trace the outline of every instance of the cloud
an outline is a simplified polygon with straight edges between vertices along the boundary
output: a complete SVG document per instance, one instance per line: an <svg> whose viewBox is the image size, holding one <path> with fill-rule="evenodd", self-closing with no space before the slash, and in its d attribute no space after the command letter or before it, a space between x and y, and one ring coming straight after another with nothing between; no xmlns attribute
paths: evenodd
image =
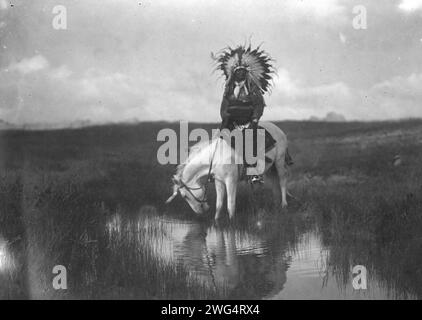
<svg viewBox="0 0 422 320"><path fill-rule="evenodd" d="M422 108L419 106L422 99L422 74L416 74L414 73L407 76L398 76L379 83L370 88L366 95L369 99L364 99L369 101L369 105L362 104L362 110L366 107L368 115L375 114L372 116L387 119L414 117L422 118Z"/></svg>
<svg viewBox="0 0 422 320"><path fill-rule="evenodd" d="M422 9L422 0L402 0L400 4L398 5L399 9L404 10L402 11L410 12Z"/></svg>
<svg viewBox="0 0 422 320"><path fill-rule="evenodd" d="M375 120L384 119L392 119L412 117L422 117L422 109L420 105L422 98L422 73L413 73L407 76L398 76L379 82L366 89L352 88L342 82L336 82L314 86L306 86L300 81L291 77L290 73L286 70L281 70L279 77L275 83L276 86L272 95L267 101L268 107L263 115L266 120L285 118L294 119L303 119L313 115L320 117L325 114L332 111L344 114L347 119Z"/></svg>
<svg viewBox="0 0 422 320"><path fill-rule="evenodd" d="M349 86L342 82L335 82L319 85L310 86L305 84L301 81L292 77L286 69L283 69L278 72L278 76L275 80L273 93L266 100L268 107L265 112L264 119L268 120L275 119L300 119L309 118L310 114L315 114L319 116L335 110L340 110L348 116L351 116L349 109L355 99L353 90Z"/></svg>
<svg viewBox="0 0 422 320"><path fill-rule="evenodd" d="M61 66L55 69L51 70L50 74L52 78L60 80L61 79L66 79L71 76L73 72L70 70L68 66L64 65Z"/></svg>
<svg viewBox="0 0 422 320"><path fill-rule="evenodd" d="M300 0L302 1L294 0L287 0L286 3L287 8L296 13L300 14L309 15L314 17L318 19L325 19L337 16L343 15L345 12L345 7L337 0Z"/></svg>
<svg viewBox="0 0 422 320"><path fill-rule="evenodd" d="M311 86L305 85L298 80L292 78L290 74L287 70L283 69L279 71L277 79L275 81L275 89L274 94L276 100L297 104L303 107L316 107L315 104L328 105L337 104L351 95L350 89L344 82L335 82L321 85Z"/></svg>
<svg viewBox="0 0 422 320"><path fill-rule="evenodd" d="M346 121L346 119L342 114L334 112L328 112L325 117L319 118L321 117L311 116L309 120L312 121L317 121L336 122L342 122Z"/></svg>
<svg viewBox="0 0 422 320"><path fill-rule="evenodd" d="M73 12L67 32L54 32L51 27L51 8L57 4L55 0L21 2L12 9L7 0L0 0L10 7L7 11L0 11L0 30L3 34L0 64L0 117L15 122L70 121L88 119L94 121L118 121L133 118L141 120L160 120L219 121L219 110L223 85L211 71L210 51L244 42L251 37L254 45L264 42L263 48L274 58L278 73L272 95L265 97L268 107L263 115L268 119L307 119L312 115L321 116L330 111L340 112L350 119L392 118L396 115L402 116L407 109L409 115L422 114L417 108L421 100L419 78L422 73L421 36L422 20L416 16L402 17L403 12L419 10L420 5L412 1L389 1L381 6L368 0L264 0L226 1L222 0L182 1L159 0L146 2L105 0L67 1L68 12ZM353 8L357 4L365 5L370 13L368 30L358 31L352 28ZM33 53L42 49L42 55Z"/></svg>
<svg viewBox="0 0 422 320"><path fill-rule="evenodd" d="M7 10L8 8L8 4L6 0L0 0L0 10Z"/></svg>
<svg viewBox="0 0 422 320"><path fill-rule="evenodd" d="M38 72L14 73L4 71L0 73L0 114L3 118L15 123L50 122L54 123L61 122L66 123L74 121L88 119L95 122L122 121L137 119L144 121L155 120L176 120L183 119L195 121L218 121L218 93L209 90L212 80L204 82L202 73L189 71L182 72L176 77L169 77L159 78L145 77L144 73L125 73L117 71L111 71L93 67L81 72L76 72L66 65L55 67L37 68ZM21 67L30 63L25 62L18 67ZM203 82L204 86L198 85L199 81ZM208 100L216 98L212 103ZM30 68L24 68L25 72Z"/></svg>
<svg viewBox="0 0 422 320"><path fill-rule="evenodd" d="M45 57L41 55L37 55L31 58L26 58L17 63L14 63L10 65L8 69L11 71L15 71L15 70L23 74L27 74L31 73L47 68L49 65L49 63Z"/></svg>
<svg viewBox="0 0 422 320"><path fill-rule="evenodd" d="M367 120L387 119L410 118L408 117L418 118L422 117L422 108L419 106L422 99L422 74L413 73L407 76L397 76L390 79L382 81L372 86L366 90L355 90L353 93L353 100L352 109L353 118Z"/></svg>
<svg viewBox="0 0 422 320"><path fill-rule="evenodd" d="M410 100L422 99L422 74L417 74L413 73L408 76L398 76L386 81L376 84L372 89L380 94L389 95L387 96L403 99L412 99Z"/></svg>

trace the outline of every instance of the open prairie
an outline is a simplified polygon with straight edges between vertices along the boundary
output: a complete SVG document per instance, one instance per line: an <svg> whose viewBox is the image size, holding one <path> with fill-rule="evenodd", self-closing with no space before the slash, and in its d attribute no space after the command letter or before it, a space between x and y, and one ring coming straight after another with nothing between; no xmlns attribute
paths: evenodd
<svg viewBox="0 0 422 320"><path fill-rule="evenodd" d="M177 131L179 124L163 122L90 127L78 129L43 131L1 131L0 139L0 298L44 298L67 299L77 298L146 299L241 298L260 299L310 298L409 299L422 299L422 120L365 123L287 122L277 123L288 136L290 152L295 162L290 171L288 189L295 198L289 198L289 208L283 209L273 206L268 186L252 189L245 183L239 190L236 221L216 226L213 220L213 208L207 217L198 218L180 198L168 205L163 204L171 192L171 178L176 166L158 164L156 154L161 143L156 140L158 130L169 127ZM363 265L367 271L367 290L354 290L352 268L357 265ZM68 290L55 290L52 284L56 264L67 268ZM189 128L202 127L210 130L217 125L194 124Z"/></svg>

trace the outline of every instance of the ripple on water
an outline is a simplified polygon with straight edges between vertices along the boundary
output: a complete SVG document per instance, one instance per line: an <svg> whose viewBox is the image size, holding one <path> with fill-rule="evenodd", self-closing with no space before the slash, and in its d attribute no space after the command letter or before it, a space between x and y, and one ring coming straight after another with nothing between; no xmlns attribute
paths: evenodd
<svg viewBox="0 0 422 320"><path fill-rule="evenodd" d="M280 244L274 245L274 239L262 233L235 227L221 228L193 220L181 220L166 216L154 215L140 215L133 221L113 216L107 227L110 233L134 232L137 236L137 241L165 264L184 266L194 279L207 285L231 290L241 297L244 290L257 290L256 294L250 297L256 298L285 299L391 299L389 292L378 283L375 277L368 278L368 290L354 290L352 286L352 273L345 284L343 279L330 265L330 248L323 246L316 230L305 232L297 238L294 246L282 239Z"/></svg>

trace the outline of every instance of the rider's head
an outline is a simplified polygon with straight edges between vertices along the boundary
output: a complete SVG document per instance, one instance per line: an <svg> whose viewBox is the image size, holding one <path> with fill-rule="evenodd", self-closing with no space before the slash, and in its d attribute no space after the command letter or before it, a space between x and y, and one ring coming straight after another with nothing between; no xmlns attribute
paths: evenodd
<svg viewBox="0 0 422 320"><path fill-rule="evenodd" d="M234 71L234 79L236 82L240 82L245 80L246 78L247 71L245 67L239 66Z"/></svg>

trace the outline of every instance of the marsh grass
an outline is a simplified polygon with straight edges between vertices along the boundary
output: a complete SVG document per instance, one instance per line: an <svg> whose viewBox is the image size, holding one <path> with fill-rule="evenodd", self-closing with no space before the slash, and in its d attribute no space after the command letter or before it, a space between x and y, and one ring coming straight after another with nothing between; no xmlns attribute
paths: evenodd
<svg viewBox="0 0 422 320"><path fill-rule="evenodd" d="M302 192L302 200L309 204L313 209L323 242L330 250L328 265L343 285L350 281L350 267L358 264L366 266L370 275L377 278L390 292L393 298L422 297L422 232L422 169L419 164L422 158L422 149L419 142L412 141L398 141L394 143L373 145L363 150L342 145L329 147L332 152L320 155L318 176L307 180L305 189L297 186ZM404 160L401 166L395 167L391 160L399 152ZM345 176L342 184L330 181L329 177L338 174Z"/></svg>
<svg viewBox="0 0 422 320"><path fill-rule="evenodd" d="M169 208L163 205L170 192L170 177L176 167L172 165L160 166L156 160L156 133L163 127L178 128L176 124L157 123L137 125L94 127L81 129L32 132L18 131L3 132L0 137L2 154L0 171L0 234L6 241L7 250L13 255L14 269L0 274L0 298L109 298L160 299L221 298L239 295L240 289L235 292L215 291L194 278L186 267L161 261L144 242L147 237L159 237L164 232L156 225L140 228L129 220L139 207L149 208L140 215L165 213L174 217L194 219L187 205L178 199ZM327 265L342 284L350 280L350 265L362 264L398 297L422 296L422 168L420 164L422 153L419 137L402 135L392 140L383 138L387 132L400 130L413 132L422 126L422 122L411 120L402 122L333 124L289 122L279 124L289 135L291 153L296 161L290 175L289 189L297 199L291 199L287 211L274 206L271 193L265 188L252 191L247 184L240 187L236 228L255 232L269 241L277 252L277 245L293 248L305 230L317 229L324 246L330 249ZM69 289L65 293L51 289L52 269L55 264L67 265L69 276ZM118 212L130 230L119 233L104 227ZM396 168L390 162L396 153L401 153L404 163ZM377 137L365 143L358 143L368 136ZM209 131L215 125L204 125ZM346 140L357 135L358 139ZM212 223L206 216L205 223Z"/></svg>

